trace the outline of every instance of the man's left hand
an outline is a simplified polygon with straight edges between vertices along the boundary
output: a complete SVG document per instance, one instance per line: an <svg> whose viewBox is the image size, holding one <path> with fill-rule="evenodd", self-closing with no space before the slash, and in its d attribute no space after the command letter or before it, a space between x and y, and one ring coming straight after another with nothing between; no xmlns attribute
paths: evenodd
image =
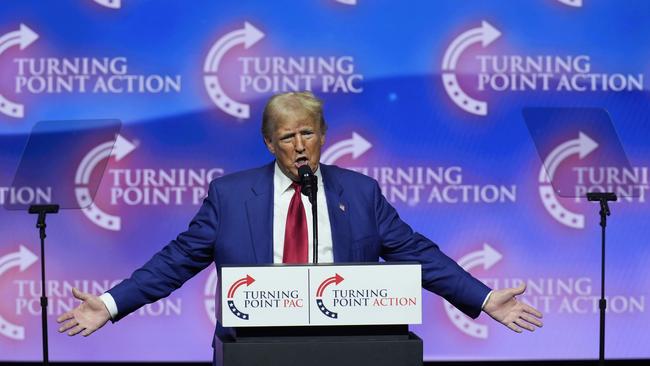
<svg viewBox="0 0 650 366"><path fill-rule="evenodd" d="M543 314L533 307L517 300L516 296L523 294L526 288L525 282L516 288L509 288L498 290L494 290L491 294L483 310L494 319L517 333L521 333L523 329L530 331L534 331L536 327L542 327L541 319Z"/></svg>

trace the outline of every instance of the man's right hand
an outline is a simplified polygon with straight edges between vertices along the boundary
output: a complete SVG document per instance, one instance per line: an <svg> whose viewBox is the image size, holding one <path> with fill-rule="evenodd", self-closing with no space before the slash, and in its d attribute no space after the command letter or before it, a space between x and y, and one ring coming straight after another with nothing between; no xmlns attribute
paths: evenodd
<svg viewBox="0 0 650 366"><path fill-rule="evenodd" d="M59 330L60 333L67 332L70 337L80 333L84 336L88 336L98 329L105 325L110 318L109 312L104 304L99 297L86 293L80 291L73 287L72 292L74 297L82 301L80 305L57 318L57 322L62 324Z"/></svg>

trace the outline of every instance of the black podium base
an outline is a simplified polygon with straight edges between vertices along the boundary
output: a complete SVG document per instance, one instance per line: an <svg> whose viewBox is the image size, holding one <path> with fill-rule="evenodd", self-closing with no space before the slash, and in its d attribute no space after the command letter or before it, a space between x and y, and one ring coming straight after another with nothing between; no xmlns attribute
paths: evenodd
<svg viewBox="0 0 650 366"><path fill-rule="evenodd" d="M406 328L391 328L353 327L312 327L303 329L293 329L288 334L285 327L280 333L267 330L262 332L248 331L242 335L240 327L236 339L220 340L217 345L222 351L215 363L225 366L276 365L289 366L295 365L326 366L336 365L341 366L380 366L423 365L423 347L422 340ZM318 334L313 334L315 329L318 329Z"/></svg>

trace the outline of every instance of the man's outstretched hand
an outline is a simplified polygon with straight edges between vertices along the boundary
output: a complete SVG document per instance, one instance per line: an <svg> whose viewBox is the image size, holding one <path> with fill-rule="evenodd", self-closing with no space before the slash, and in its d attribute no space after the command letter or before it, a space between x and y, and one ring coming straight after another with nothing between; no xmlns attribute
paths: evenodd
<svg viewBox="0 0 650 366"><path fill-rule="evenodd" d="M72 292L74 297L82 301L80 305L57 318L57 322L62 324L58 331L61 333L66 332L70 337L80 333L84 336L88 336L98 329L105 325L110 318L109 312L104 304L99 297L86 293L80 291L73 287Z"/></svg>
<svg viewBox="0 0 650 366"><path fill-rule="evenodd" d="M516 296L523 294L526 288L525 282L516 288L509 288L493 291L488 300L483 310L494 319L516 332L521 333L523 328L529 331L534 331L535 327L542 327L542 313L533 307L517 300Z"/></svg>

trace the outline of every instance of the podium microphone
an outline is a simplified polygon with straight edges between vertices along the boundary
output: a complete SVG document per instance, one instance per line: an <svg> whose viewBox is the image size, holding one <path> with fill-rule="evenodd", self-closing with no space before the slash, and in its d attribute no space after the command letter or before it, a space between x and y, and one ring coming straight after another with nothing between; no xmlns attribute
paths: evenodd
<svg viewBox="0 0 650 366"><path fill-rule="evenodd" d="M317 177L313 173L311 169L308 165L301 165L298 170L300 180L301 188L301 192L308 197L310 202L313 205L316 200L317 184Z"/></svg>
<svg viewBox="0 0 650 366"><path fill-rule="evenodd" d="M312 211L313 245L313 262L314 264L318 263L318 233L317 210L317 192L318 178L314 174L308 164L298 167L298 173L300 180L301 188L301 192L308 197L311 204Z"/></svg>

